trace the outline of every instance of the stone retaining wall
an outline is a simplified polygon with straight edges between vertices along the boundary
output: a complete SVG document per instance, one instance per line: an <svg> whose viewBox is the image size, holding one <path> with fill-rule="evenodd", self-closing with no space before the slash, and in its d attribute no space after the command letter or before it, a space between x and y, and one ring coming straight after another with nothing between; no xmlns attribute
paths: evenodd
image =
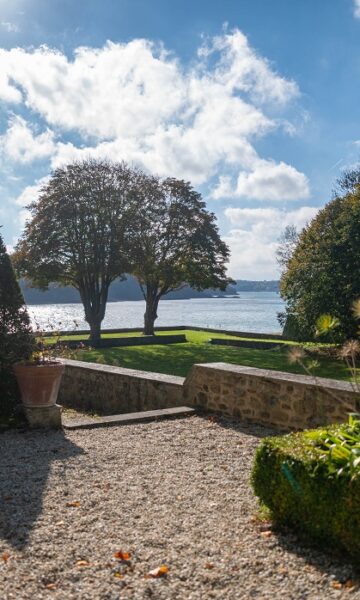
<svg viewBox="0 0 360 600"><path fill-rule="evenodd" d="M155 336L150 335L146 336L119 337L115 338L101 338L96 344L96 348L128 347L133 346L158 345L168 345L188 342L184 334L179 335L166 335ZM87 347L92 347L93 345L90 340L64 340L59 343L70 348L78 348L80 344Z"/></svg>
<svg viewBox="0 0 360 600"><path fill-rule="evenodd" d="M349 412L356 412L357 395L349 383L318 377L316 383L312 377L281 372L233 365L225 363L195 364L185 382L185 404L212 411L244 421L274 427L280 430L304 429L347 420Z"/></svg>
<svg viewBox="0 0 360 600"><path fill-rule="evenodd" d="M78 361L65 360L66 367L58 400L62 405L83 410L91 410L107 415L174 407L183 405L196 407L248 422L269 426L286 431L301 429L337 422L346 421L349 412L356 412L357 395L349 383L320 378L315 382L313 377L233 365L225 363L215 363L194 365L186 380L184 378Z"/></svg>
<svg viewBox="0 0 360 600"><path fill-rule="evenodd" d="M65 360L65 372L61 385L58 401L62 406L88 411L92 411L107 415L174 407L183 405L183 386L184 378L117 367L113 366L69 360Z"/></svg>
<svg viewBox="0 0 360 600"><path fill-rule="evenodd" d="M280 346L285 349L288 348L288 345L282 342L271 342L254 340L250 339L244 340L231 339L219 338L211 338L209 342L213 345L223 345L228 346L248 348L264 350L270 350L276 348Z"/></svg>

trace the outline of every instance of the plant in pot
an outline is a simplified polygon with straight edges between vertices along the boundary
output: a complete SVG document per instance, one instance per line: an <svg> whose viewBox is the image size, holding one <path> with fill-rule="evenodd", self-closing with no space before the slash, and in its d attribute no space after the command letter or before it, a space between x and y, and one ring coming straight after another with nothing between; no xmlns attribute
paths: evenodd
<svg viewBox="0 0 360 600"><path fill-rule="evenodd" d="M38 327L36 331L37 347L29 359L14 364L13 368L21 394L22 401L25 407L47 407L55 405L65 367L61 359L73 355L65 344L61 342L59 333L54 332L55 340L46 340L44 334Z"/></svg>

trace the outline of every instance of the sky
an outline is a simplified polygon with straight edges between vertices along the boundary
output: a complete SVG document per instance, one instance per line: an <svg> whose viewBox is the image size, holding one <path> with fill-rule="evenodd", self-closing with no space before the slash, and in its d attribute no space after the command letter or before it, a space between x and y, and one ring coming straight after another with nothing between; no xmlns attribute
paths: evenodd
<svg viewBox="0 0 360 600"><path fill-rule="evenodd" d="M37 197L39 190L55 167L89 156L127 161L157 175L187 179L203 196L209 209L217 215L220 233L232 250L228 274L239 279L276 279L279 275L275 255L279 237L287 224L301 229L332 196L334 185L343 170L360 162L360 0L94 0L0 0L0 229L10 251L21 234L28 214L26 206Z"/></svg>

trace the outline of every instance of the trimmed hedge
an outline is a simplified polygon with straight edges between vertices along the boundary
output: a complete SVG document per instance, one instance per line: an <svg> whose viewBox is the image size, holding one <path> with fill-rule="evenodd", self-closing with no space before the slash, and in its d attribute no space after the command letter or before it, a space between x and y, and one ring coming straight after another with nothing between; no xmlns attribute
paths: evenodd
<svg viewBox="0 0 360 600"><path fill-rule="evenodd" d="M290 526L315 541L333 548L343 549L360 562L360 464L356 469L356 473L351 475L349 471L343 471L340 475L329 468L329 455L323 447L324 434L337 435L349 431L350 425L341 425L307 432L293 433L285 436L268 438L263 440L257 451L251 479L255 493L263 504L270 509L275 522L281 525Z"/></svg>

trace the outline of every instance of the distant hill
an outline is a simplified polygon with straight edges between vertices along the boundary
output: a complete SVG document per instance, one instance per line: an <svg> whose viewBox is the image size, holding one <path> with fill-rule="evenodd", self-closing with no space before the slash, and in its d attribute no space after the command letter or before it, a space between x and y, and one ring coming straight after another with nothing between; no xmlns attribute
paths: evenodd
<svg viewBox="0 0 360 600"><path fill-rule="evenodd" d="M217 290L205 290L200 292L187 286L180 290L170 293L163 298L165 299L182 299L199 298L224 297L234 295L242 291L278 291L279 287L278 281L258 281L238 280L235 285L229 286L225 292ZM35 288L31 288L25 280L21 280L20 284L26 303L30 305L35 304L76 303L80 303L80 296L76 289L69 287L61 287L57 284L51 284L48 290L44 292ZM111 285L109 292L109 301L142 300L143 298L140 288L135 278L127 275L127 279L123 281L117 280Z"/></svg>
<svg viewBox="0 0 360 600"><path fill-rule="evenodd" d="M237 292L245 291L264 292L279 292L279 280L271 280L267 281L265 280L261 281L243 280L237 280L236 284L236 288Z"/></svg>

